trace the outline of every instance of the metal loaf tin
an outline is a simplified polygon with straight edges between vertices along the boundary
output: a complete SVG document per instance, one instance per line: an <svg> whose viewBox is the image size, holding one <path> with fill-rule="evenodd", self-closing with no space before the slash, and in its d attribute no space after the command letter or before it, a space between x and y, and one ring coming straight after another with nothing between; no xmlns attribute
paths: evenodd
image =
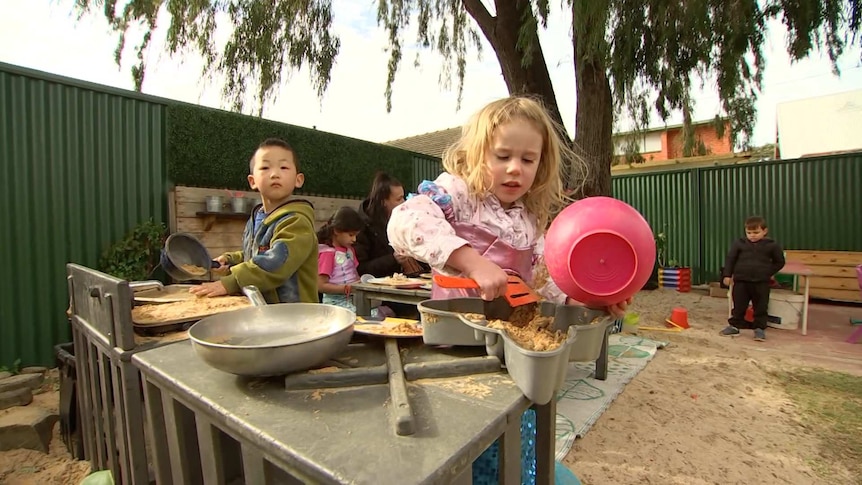
<svg viewBox="0 0 862 485"><path fill-rule="evenodd" d="M525 349L517 345L504 330L487 327L488 320L472 321L462 317L463 322L474 329L477 337L484 338L487 354L495 356L505 365L509 374L524 395L536 404L543 405L548 403L562 386L567 372L569 352L572 344L576 341L577 326L569 326L566 339L559 348L549 351L534 351Z"/></svg>
<svg viewBox="0 0 862 485"><path fill-rule="evenodd" d="M614 317L603 310L593 309L581 306L556 304L551 302L543 301L540 306L540 313L544 316L554 316L554 320L550 330L566 333L570 327L576 327L578 332L577 340L571 347L569 358L569 362L590 362L598 359L601 352L605 334L610 326L614 324ZM494 355L495 349L488 349L489 355Z"/></svg>
<svg viewBox="0 0 862 485"><path fill-rule="evenodd" d="M423 328L423 342L427 345L480 346L485 345L485 341L481 334L477 336L474 330L463 322L459 315L466 313L484 314L484 304L482 298L456 298L454 299L425 300L419 303L418 308Z"/></svg>
<svg viewBox="0 0 862 485"><path fill-rule="evenodd" d="M571 348L568 362L590 362L598 359L601 352L605 334L616 319L603 310L590 309L586 307L571 305L561 305L543 302L541 309L542 315L554 315L554 322L551 327L552 330L558 330L565 333L571 327L577 327L577 340Z"/></svg>

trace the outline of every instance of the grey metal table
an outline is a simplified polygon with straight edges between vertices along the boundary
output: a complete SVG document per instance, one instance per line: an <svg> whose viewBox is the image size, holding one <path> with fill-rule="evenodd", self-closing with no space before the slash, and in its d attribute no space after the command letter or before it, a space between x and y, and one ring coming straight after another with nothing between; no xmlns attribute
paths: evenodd
<svg viewBox="0 0 862 485"><path fill-rule="evenodd" d="M143 399L139 371L131 363L132 355L155 347L172 344L178 339L186 338L184 333L178 332L170 336L143 338L135 334L131 314L133 295L128 282L84 266L69 263L67 267L67 281L70 300L70 320L74 346L77 406L85 459L89 461L93 470L110 470L117 484L149 484L145 439Z"/></svg>
<svg viewBox="0 0 862 485"><path fill-rule="evenodd" d="M470 484L472 462L493 442L500 438L501 484L520 483L520 416L531 404L505 373L478 374L450 379L418 380L408 384L408 393L416 419L416 432L410 436L397 436L391 429L388 386L380 385L299 391L284 390L284 379L252 380L241 378L210 368L194 355L190 342L181 342L135 354L131 360L144 377L144 393L157 483L229 483L241 477L246 484L271 483L311 483L400 484L421 483ZM547 406L536 406L538 416L537 429L538 484L553 484L553 461L555 401ZM479 394L464 392L470 388L484 390Z"/></svg>
<svg viewBox="0 0 862 485"><path fill-rule="evenodd" d="M425 300L431 299L431 291L420 289L401 289L383 285L359 283L351 285L357 316L371 316L371 300L377 300L410 304L415 305Z"/></svg>

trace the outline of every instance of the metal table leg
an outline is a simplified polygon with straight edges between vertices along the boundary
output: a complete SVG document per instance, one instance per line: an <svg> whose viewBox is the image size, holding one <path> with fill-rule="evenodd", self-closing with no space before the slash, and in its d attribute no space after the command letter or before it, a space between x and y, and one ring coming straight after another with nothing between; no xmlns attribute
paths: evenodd
<svg viewBox="0 0 862 485"><path fill-rule="evenodd" d="M499 440L499 485L517 485L521 483L521 415L509 416L509 421L504 433Z"/></svg>
<svg viewBox="0 0 862 485"><path fill-rule="evenodd" d="M595 374L595 379L603 381L607 379L608 365L608 352L609 338L611 331L610 325L605 331L600 354L599 358L595 362L596 367Z"/></svg>
<svg viewBox="0 0 862 485"><path fill-rule="evenodd" d="M809 294L810 276L806 276L805 281L804 299L803 303L802 318L802 334L803 336L807 335L808 314L809 300Z"/></svg>
<svg viewBox="0 0 862 485"><path fill-rule="evenodd" d="M556 399L552 399L547 405L534 405L537 417L536 460L537 460L536 479L536 483L542 485L553 485L555 481L554 473L555 469L555 431L556 409Z"/></svg>

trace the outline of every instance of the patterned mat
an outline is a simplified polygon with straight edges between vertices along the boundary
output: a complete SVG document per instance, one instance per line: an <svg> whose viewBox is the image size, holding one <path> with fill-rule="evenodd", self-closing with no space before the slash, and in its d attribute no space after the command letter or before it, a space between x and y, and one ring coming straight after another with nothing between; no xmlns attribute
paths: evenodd
<svg viewBox="0 0 862 485"><path fill-rule="evenodd" d="M608 375L606 381L594 380L595 366L594 362L570 364L566 380L557 396L556 437L556 459L561 460L567 455L577 437L583 437L601 415L624 389L627 383L639 373L655 355L657 349L664 347L667 343L630 335L612 334L609 340L609 352Z"/></svg>

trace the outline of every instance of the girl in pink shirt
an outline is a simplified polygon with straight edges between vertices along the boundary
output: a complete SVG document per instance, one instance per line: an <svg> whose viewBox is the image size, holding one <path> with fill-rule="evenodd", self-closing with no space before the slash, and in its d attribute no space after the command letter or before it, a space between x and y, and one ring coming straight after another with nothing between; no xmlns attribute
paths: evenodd
<svg viewBox="0 0 862 485"><path fill-rule="evenodd" d="M360 277L357 270L359 264L353 247L358 233L365 226L357 211L349 207L341 207L318 232L318 290L323 294L322 303L341 306L355 311L355 306L351 298L351 285L360 281ZM395 315L387 307L372 308L372 317L389 316Z"/></svg>
<svg viewBox="0 0 862 485"><path fill-rule="evenodd" d="M559 139L560 132L539 102L525 97L510 97L490 103L473 116L463 128L461 139L445 152L443 162L445 172L432 182L426 181L419 185L418 193L392 211L387 230L390 242L396 252L428 263L435 272L469 277L478 283L480 290L454 290L432 287L432 299L475 296L490 300L505 294L508 273L517 274L547 299L559 303L577 304L560 291L543 270L543 233L550 223L551 215L565 203L561 175L563 159L584 165ZM535 443L535 413L531 409L522 416L522 443L523 447L522 483L535 483L535 457L533 448L525 443ZM473 464L473 483L496 483L496 443ZM609 312L622 317L628 301L607 308Z"/></svg>

